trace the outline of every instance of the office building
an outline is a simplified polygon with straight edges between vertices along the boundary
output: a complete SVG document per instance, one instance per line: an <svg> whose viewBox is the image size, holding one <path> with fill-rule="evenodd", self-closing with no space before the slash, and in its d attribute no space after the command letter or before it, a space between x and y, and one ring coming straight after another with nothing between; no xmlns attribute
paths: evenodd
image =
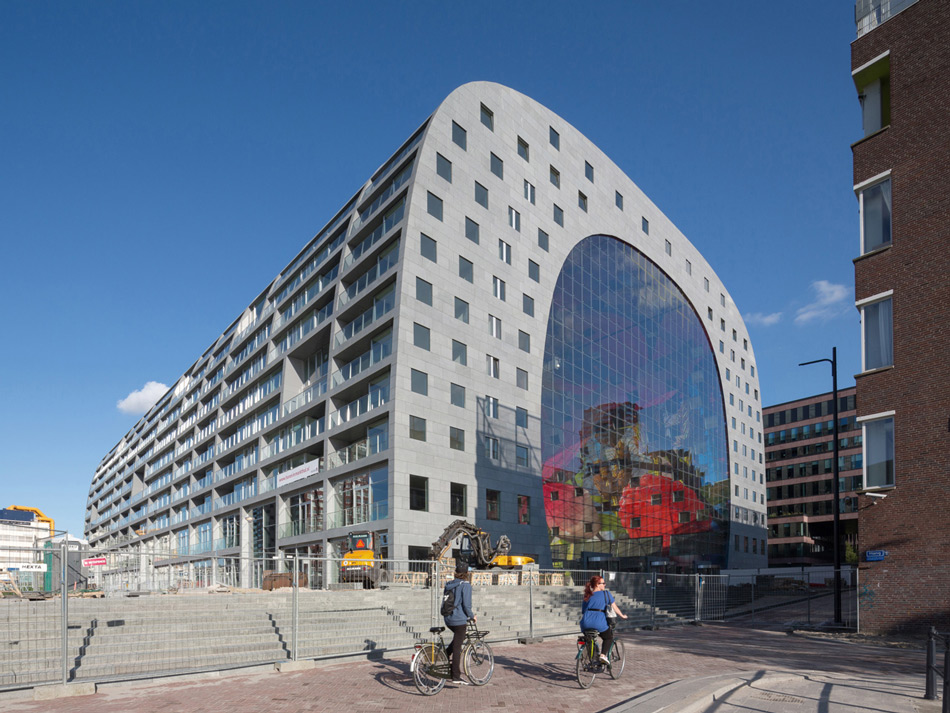
<svg viewBox="0 0 950 713"><path fill-rule="evenodd" d="M272 282L265 287L101 462L91 483L85 534L95 547L145 548L159 566L216 572L216 577L255 585L260 574L237 569L232 559L283 554L340 556L349 532L367 530L377 533L385 557L422 559L452 519L466 518L545 566L683 570L765 564L765 481L758 374L752 345L736 304L702 255L611 160L565 120L527 97L495 83L475 82L458 88L369 179Z"/></svg>
<svg viewBox="0 0 950 713"><path fill-rule="evenodd" d="M831 392L764 408L764 423L769 540L768 545L769 567L833 564L833 530L834 496L833 490L834 412L833 394ZM839 389L839 529L843 564L856 564L857 530L857 491L861 489L863 476L861 430L856 421L855 388Z"/></svg>
<svg viewBox="0 0 950 713"><path fill-rule="evenodd" d="M860 216L855 264L855 302L861 316L862 366L856 378L857 416L863 431L864 496L859 498L860 618L862 629L883 632L899 630L925 632L931 624L942 630L950 629L950 529L946 525L946 504L950 486L950 380L947 375L950 309L950 142L950 4L942 0L861 0L856 7L858 37L852 44L852 74L863 116L863 136L853 144L853 180Z"/></svg>

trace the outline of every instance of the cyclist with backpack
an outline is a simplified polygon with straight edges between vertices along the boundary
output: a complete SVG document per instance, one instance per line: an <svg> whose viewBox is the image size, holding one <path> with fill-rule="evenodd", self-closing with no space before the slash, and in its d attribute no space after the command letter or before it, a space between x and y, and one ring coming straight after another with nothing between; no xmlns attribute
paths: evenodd
<svg viewBox="0 0 950 713"><path fill-rule="evenodd" d="M466 632L468 619L477 620L472 609L472 590L468 568L464 563L458 563L455 572L455 578L445 584L443 594L441 611L446 627L452 631L454 635L451 645L451 681L459 685L470 685L461 677L461 654Z"/></svg>
<svg viewBox="0 0 950 713"><path fill-rule="evenodd" d="M585 586L582 608L581 630L597 630L603 642L599 659L602 664L610 664L607 657L613 638L613 629L607 617L617 616L627 619L617 606L615 599L606 589L605 581L600 575L594 575Z"/></svg>

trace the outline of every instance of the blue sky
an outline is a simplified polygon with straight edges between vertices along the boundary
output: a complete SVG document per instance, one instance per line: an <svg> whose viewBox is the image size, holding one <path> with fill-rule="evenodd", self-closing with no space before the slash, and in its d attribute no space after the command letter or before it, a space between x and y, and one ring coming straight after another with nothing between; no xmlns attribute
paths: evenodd
<svg viewBox="0 0 950 713"><path fill-rule="evenodd" d="M861 357L851 261L858 249L857 203L852 192L850 143L860 137L860 114L850 74L850 44L855 34L851 0L697 2L431 2L34 2L8 0L0 5L0 289L6 309L0 370L0 503L38 507L72 533L81 532L88 486L100 459L140 417L118 405L150 382L171 385L453 89L470 80L491 80L513 87L562 115L611 157L703 253L727 286L749 324L765 405L831 390L829 365L798 367L798 362L827 357L838 346L840 387L851 385Z"/></svg>

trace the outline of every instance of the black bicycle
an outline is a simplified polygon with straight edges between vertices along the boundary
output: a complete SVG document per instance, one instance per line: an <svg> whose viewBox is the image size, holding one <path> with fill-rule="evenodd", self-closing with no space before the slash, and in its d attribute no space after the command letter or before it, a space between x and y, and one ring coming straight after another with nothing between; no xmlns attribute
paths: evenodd
<svg viewBox="0 0 950 713"><path fill-rule="evenodd" d="M433 695L441 691L447 679L451 678L451 667L448 650L442 635L446 627L432 627L429 632L434 635L429 641L416 645L410 668L417 689L425 695ZM487 684L493 675L494 665L493 653L490 647L484 640L489 631L479 631L475 620L468 620L467 625L466 636L463 644L461 666L465 675L473 685L479 686Z"/></svg>
<svg viewBox="0 0 950 713"><path fill-rule="evenodd" d="M590 687L598 674L608 673L612 679L618 679L622 674L625 664L625 653L622 641L614 637L606 653L609 663L603 663L600 659L600 655L597 639L599 632L595 629L585 629L582 634L577 640L577 650L575 667L577 680L580 687L586 689Z"/></svg>

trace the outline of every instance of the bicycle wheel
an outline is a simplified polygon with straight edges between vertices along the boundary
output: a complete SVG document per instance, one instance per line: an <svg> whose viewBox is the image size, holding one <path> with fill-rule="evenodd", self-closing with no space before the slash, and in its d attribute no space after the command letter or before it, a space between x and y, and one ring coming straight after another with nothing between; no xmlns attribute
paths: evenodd
<svg viewBox="0 0 950 713"><path fill-rule="evenodd" d="M463 652L463 670L473 685L479 686L484 685L490 680L493 674L494 666L493 654L491 648L483 641L475 640L466 646Z"/></svg>
<svg viewBox="0 0 950 713"><path fill-rule="evenodd" d="M593 683L596 676L596 671L597 665L589 657L586 651L582 650L578 652L576 660L576 675L579 686L584 689L590 688Z"/></svg>
<svg viewBox="0 0 950 713"><path fill-rule="evenodd" d="M420 649L414 659L413 676L414 682L418 690L424 695L433 695L441 691L445 684L445 678L436 674L447 669L450 665L447 657L440 645L434 647L430 644Z"/></svg>
<svg viewBox="0 0 950 713"><path fill-rule="evenodd" d="M622 674L625 664L625 655L623 643L621 640L615 638L609 655L610 665L607 669L612 679L618 679Z"/></svg>

